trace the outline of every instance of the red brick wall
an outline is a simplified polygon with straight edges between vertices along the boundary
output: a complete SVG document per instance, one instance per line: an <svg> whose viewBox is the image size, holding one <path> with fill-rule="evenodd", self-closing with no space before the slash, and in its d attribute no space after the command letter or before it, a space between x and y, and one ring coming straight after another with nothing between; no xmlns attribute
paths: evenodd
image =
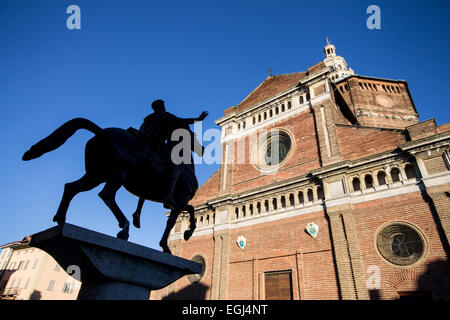
<svg viewBox="0 0 450 320"><path fill-rule="evenodd" d="M250 151L254 147L249 145L249 136L241 138L246 140L245 147L245 164L234 164L232 174L232 192L240 192L253 189L262 186L305 174L309 171L320 167L319 156L313 114L309 112L304 113L280 122L278 122L266 129L270 130L277 127L286 129L292 133L295 139L292 144L291 150L286 161L277 173L269 175L264 175L252 164L250 164ZM235 150L235 156L239 155L237 150Z"/></svg>
<svg viewBox="0 0 450 320"><path fill-rule="evenodd" d="M254 283L255 271L259 282L264 281L263 272L286 270L292 270L292 285L295 299L312 299L338 299L338 292L330 239L328 229L328 223L322 211L312 214L304 215L232 230L231 237L232 244L230 252L229 299L252 299L254 292L253 286L257 284L258 293L257 298L264 299L264 285ZM319 225L319 236L315 239L305 232L305 227L309 222L314 222ZM243 250L238 247L235 242L241 234L248 240L246 246Z"/></svg>
<svg viewBox="0 0 450 320"><path fill-rule="evenodd" d="M343 160L352 160L376 154L384 151L396 149L399 144L406 142L406 138L401 132L382 130L351 127L346 127L337 125L336 128L341 155Z"/></svg>
<svg viewBox="0 0 450 320"><path fill-rule="evenodd" d="M418 283L422 284L424 279L423 274L431 268L435 272L437 271L442 273L442 267L439 261L445 258L445 252L440 241L439 235L428 204L423 199L420 192L417 192L358 204L354 204L354 211L357 234L360 244L362 259L365 271L371 265L379 266L381 273L381 285L380 298L385 299L398 299L397 292L405 289L414 290L426 290ZM375 236L382 226L389 222L394 222L401 221L408 222L418 228L424 235L428 244L428 256L420 263L411 267L401 267L395 266L387 262L377 252L375 245ZM438 284L434 283L435 287L446 285L442 283ZM446 287L450 286L450 280ZM443 281L442 278L438 281Z"/></svg>

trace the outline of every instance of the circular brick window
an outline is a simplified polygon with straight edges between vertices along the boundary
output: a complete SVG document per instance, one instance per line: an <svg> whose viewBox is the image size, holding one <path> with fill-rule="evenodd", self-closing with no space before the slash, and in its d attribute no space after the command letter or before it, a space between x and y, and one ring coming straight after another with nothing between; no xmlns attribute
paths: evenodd
<svg viewBox="0 0 450 320"><path fill-rule="evenodd" d="M202 269L201 273L197 274L193 274L187 275L187 278L190 283L195 283L199 282L202 278L204 274L205 270L205 266L206 266L204 258L200 255L196 255L190 260L199 263L202 265Z"/></svg>
<svg viewBox="0 0 450 320"><path fill-rule="evenodd" d="M419 231L412 226L405 223L393 223L383 228L378 234L376 240L376 244L379 252L386 260L395 265L404 266L412 265L421 259L425 251L425 242L423 237Z"/></svg>

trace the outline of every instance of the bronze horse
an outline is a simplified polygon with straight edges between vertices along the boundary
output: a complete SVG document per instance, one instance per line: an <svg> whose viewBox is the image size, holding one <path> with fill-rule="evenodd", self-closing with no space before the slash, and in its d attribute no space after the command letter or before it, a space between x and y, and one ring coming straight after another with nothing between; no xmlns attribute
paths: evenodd
<svg viewBox="0 0 450 320"><path fill-rule="evenodd" d="M81 118L75 118L65 123L48 136L34 145L21 157L25 161L37 158L46 153L56 149L63 144L79 129L86 129L96 135L86 143L85 152L85 167L86 173L78 180L65 184L63 196L56 214L52 220L60 224L65 223L66 215L70 202L78 193L90 190L105 182L104 188L100 191L99 196L113 213L122 230L116 236L121 239L127 240L129 236L129 222L115 201L116 192L123 186L129 192L139 197L139 203L136 211L133 215L133 224L139 228L140 211L145 200L163 202L168 178L171 174L172 164L157 154L144 147L140 141L139 137L131 131L118 128L101 128L89 120ZM183 164L181 172L174 190L174 198L177 205L181 210L171 210L163 235L159 244L164 252L171 253L167 243L169 234L182 210L188 211L190 218L190 227L184 234L185 241L190 238L195 229L194 208L188 204L195 194L198 188L198 184L195 174L193 161L189 164Z"/></svg>

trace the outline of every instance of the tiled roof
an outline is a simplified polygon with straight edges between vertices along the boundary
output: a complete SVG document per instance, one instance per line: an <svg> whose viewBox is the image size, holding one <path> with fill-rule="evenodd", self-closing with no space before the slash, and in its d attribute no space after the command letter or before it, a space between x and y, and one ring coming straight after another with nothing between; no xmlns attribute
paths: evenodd
<svg viewBox="0 0 450 320"><path fill-rule="evenodd" d="M247 109L252 106L269 98L288 89L297 85L300 79L306 76L306 72L295 72L297 73L284 74L280 75L270 76L267 78L237 106L237 111L240 112Z"/></svg>

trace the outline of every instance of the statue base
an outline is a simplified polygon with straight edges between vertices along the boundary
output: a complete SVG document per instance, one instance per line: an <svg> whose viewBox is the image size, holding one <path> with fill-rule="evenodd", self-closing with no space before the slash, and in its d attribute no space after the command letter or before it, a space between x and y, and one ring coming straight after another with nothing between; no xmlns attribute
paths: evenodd
<svg viewBox="0 0 450 320"><path fill-rule="evenodd" d="M201 264L123 240L66 223L32 235L30 246L38 248L45 251L53 257L66 272L72 270L80 270L79 274L69 274L82 283L77 300L149 300L151 290L160 289L172 283L185 275L200 273L202 269Z"/></svg>

